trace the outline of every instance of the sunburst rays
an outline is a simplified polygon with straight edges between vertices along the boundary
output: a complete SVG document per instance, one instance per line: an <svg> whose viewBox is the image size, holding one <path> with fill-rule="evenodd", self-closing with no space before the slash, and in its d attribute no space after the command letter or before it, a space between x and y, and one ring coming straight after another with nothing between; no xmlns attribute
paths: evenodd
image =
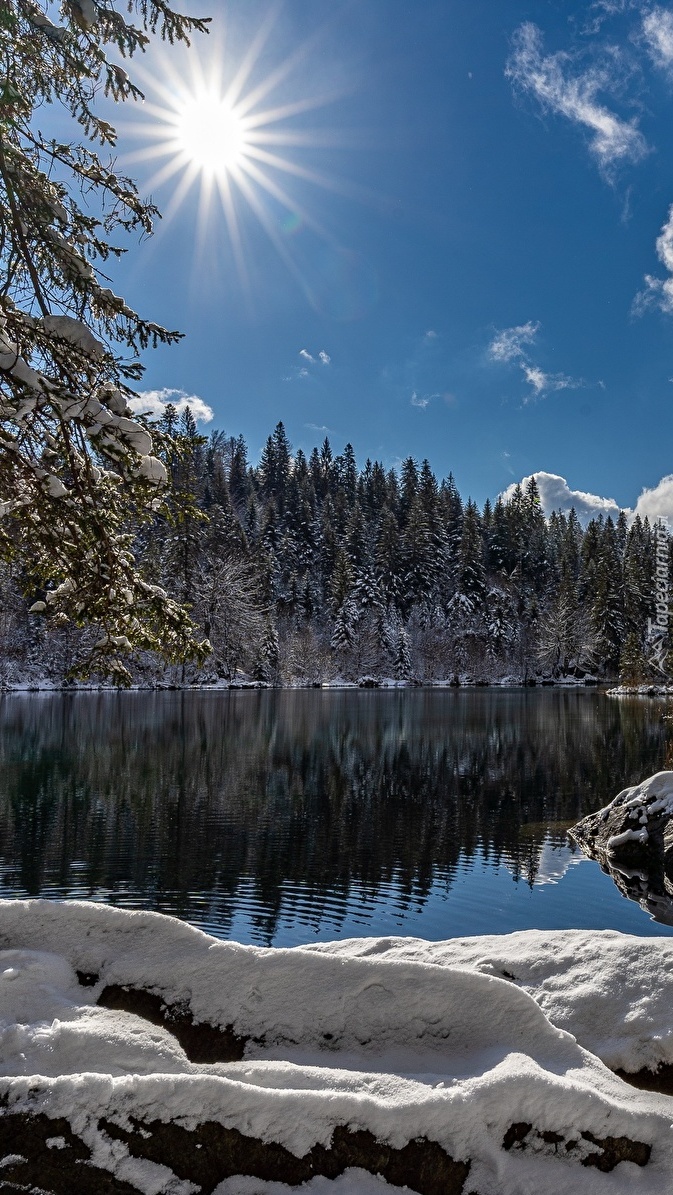
<svg viewBox="0 0 673 1195"><path fill-rule="evenodd" d="M346 141L333 130L307 127L302 118L342 96L344 90L333 90L307 98L292 95L291 76L311 53L315 39L302 45L260 76L260 61L275 20L270 13L245 52L233 66L224 41L215 41L206 60L192 49L185 57L186 73L182 74L164 54L158 71L139 70L140 81L146 93L143 115L124 130L143 140L142 148L125 155L124 161L151 167L143 186L153 193L171 186L171 194L164 211L164 228L196 192L196 242L202 249L209 243L214 219L223 217L240 280L248 292L249 280L241 225L251 212L297 280L300 269L288 245L287 227L305 226L328 242L332 239L311 208L310 187L347 193L354 189L307 159L307 151L329 149Z"/></svg>

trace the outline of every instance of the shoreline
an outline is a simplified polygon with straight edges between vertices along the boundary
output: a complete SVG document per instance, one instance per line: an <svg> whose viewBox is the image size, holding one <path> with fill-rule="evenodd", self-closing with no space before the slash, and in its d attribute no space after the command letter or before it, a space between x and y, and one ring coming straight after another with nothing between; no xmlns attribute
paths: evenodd
<svg viewBox="0 0 673 1195"><path fill-rule="evenodd" d="M606 690L606 695L615 697L630 696L641 696L650 697L654 696L665 697L673 697L673 684L664 685L644 684L637 686L620 685Z"/></svg>
<svg viewBox="0 0 673 1195"><path fill-rule="evenodd" d="M605 683L594 678L553 680L546 678L523 680L506 677L500 680L447 679L427 682L399 681L388 678L378 679L367 677L357 681L300 681L282 684L241 679L237 681L206 683L178 683L136 684L126 687L104 684L76 682L70 684L45 681L4 684L0 683L0 696L16 693L35 693L132 692L136 693L181 692L223 692L249 690L264 691L287 691L310 690L330 691L351 690L381 690L385 691L475 688L517 689L540 688L582 689L589 688L600 689L611 695L625 695L641 691L614 689L604 690ZM673 697L673 685L666 692ZM653 691L647 689L648 695Z"/></svg>

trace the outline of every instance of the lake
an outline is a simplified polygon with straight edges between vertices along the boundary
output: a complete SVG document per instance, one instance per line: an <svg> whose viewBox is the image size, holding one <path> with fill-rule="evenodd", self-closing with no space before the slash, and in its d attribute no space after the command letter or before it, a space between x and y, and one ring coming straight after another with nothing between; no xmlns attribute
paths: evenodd
<svg viewBox="0 0 673 1195"><path fill-rule="evenodd" d="M609 877L569 845L565 831L584 814L607 803L619 790L663 768L673 724L662 719L667 707L660 700L613 699L598 690L482 689L335 690L34 694L10 694L0 698L0 896L84 898L174 914L218 936L263 945L283 946L347 936L411 934L432 939L531 928L612 928L639 934L673 934L620 894Z"/></svg>

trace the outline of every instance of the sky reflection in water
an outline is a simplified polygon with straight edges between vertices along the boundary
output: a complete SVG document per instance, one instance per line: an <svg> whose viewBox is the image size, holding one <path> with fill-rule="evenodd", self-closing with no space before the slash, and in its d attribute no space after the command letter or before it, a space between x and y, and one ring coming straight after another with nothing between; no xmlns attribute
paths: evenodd
<svg viewBox="0 0 673 1195"><path fill-rule="evenodd" d="M670 932L620 895L610 879L566 844L565 828L622 789L663 766L668 730L660 703L610 699L595 691L488 690L9 695L0 701L0 895L86 898L173 913L219 936L260 944L289 945L341 936L413 934L433 939L528 928L611 928L642 934Z"/></svg>

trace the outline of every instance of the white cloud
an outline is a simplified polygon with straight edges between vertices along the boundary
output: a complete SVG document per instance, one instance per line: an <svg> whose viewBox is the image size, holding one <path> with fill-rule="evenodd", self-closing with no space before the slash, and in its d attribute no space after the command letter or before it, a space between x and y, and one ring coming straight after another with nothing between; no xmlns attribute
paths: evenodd
<svg viewBox="0 0 673 1195"><path fill-rule="evenodd" d="M319 363L324 366L330 365L331 361L330 355L322 348L315 357L307 348L302 348L298 354L302 361L306 362L309 367ZM295 377L304 378L310 376L309 370L305 365L295 373ZM292 377L283 377L283 381L291 381Z"/></svg>
<svg viewBox="0 0 673 1195"><path fill-rule="evenodd" d="M212 408L197 395L191 395L182 389L168 388L140 392L138 396L129 400L129 405L133 411L139 414L143 413L158 419L163 416L167 404L171 403L180 415L188 406L197 423L206 423L212 421L214 414Z"/></svg>
<svg viewBox="0 0 673 1195"><path fill-rule="evenodd" d="M539 367L530 365L523 363L521 367L527 382L532 386L536 395L540 395L547 387L550 375L546 375Z"/></svg>
<svg viewBox="0 0 673 1195"><path fill-rule="evenodd" d="M670 73L673 69L673 13L660 7L656 7L643 16L642 24L643 34L648 51L653 62L656 66Z"/></svg>
<svg viewBox="0 0 673 1195"><path fill-rule="evenodd" d="M304 424L305 428L318 432L323 432L331 434L335 434L333 430L325 425L317 425L314 423L308 423Z"/></svg>
<svg viewBox="0 0 673 1195"><path fill-rule="evenodd" d="M547 374L537 366L522 362L521 367L527 382L533 387L533 397L539 397L547 393L569 389L576 389L582 387L585 383L580 379L574 379L562 373Z"/></svg>
<svg viewBox="0 0 673 1195"><path fill-rule="evenodd" d="M562 510L567 513L574 508L580 521L585 525L593 518L602 515L616 520L621 509L615 500L587 492L571 489L566 479L559 475L542 471L533 474L538 486L542 508L547 517L554 511ZM623 508L630 522L638 515L643 519L647 516L651 522L661 518L673 525L673 474L662 478L658 484L650 488L644 487L633 508ZM515 488L514 482L501 494L505 501L511 499ZM524 488L530 480L530 476L523 478L519 484Z"/></svg>
<svg viewBox="0 0 673 1195"><path fill-rule="evenodd" d="M612 17L622 13L628 8L634 6L634 0L595 0L589 7L587 22L582 29L583 34L595 34L599 32L604 22Z"/></svg>
<svg viewBox="0 0 673 1195"><path fill-rule="evenodd" d="M651 488L644 487L639 496L634 509L630 512L633 516L638 515L643 519L647 516L651 522L658 519L663 519L673 525L673 475L667 475L660 480L658 484Z"/></svg>
<svg viewBox="0 0 673 1195"><path fill-rule="evenodd" d="M669 210L667 219L662 228L656 242L657 256L668 272L669 276L665 279L657 278L651 275L645 275L645 289L638 294L634 300L633 307L634 314L642 314L648 307L657 306L666 313L673 314L673 204Z"/></svg>
<svg viewBox="0 0 673 1195"><path fill-rule="evenodd" d="M502 362L507 362L520 359L524 356L524 345L528 345L533 343L540 327L539 322L529 321L525 324L505 329L497 333L489 346L488 352L490 357L494 360Z"/></svg>
<svg viewBox="0 0 673 1195"><path fill-rule="evenodd" d="M620 509L617 503L612 499L570 488L565 477L542 471L522 479L521 486L525 488L533 475L538 486L542 508L547 517L554 511L562 510L567 512L574 508L581 522L586 524L590 519L599 515L618 517ZM509 500L514 493L515 483L512 483L502 494L503 500Z"/></svg>
<svg viewBox="0 0 673 1195"><path fill-rule="evenodd" d="M488 355L494 361L500 363L517 363L527 383L532 387L532 392L525 401L542 396L551 392L582 387L585 383L562 373L546 373L537 365L530 361L526 346L533 344L540 328L539 322L528 321L527 323L502 330L496 333L488 348Z"/></svg>
<svg viewBox="0 0 673 1195"><path fill-rule="evenodd" d="M437 339L437 332L431 329L426 331L423 339L425 343L430 343L436 339Z"/></svg>
<svg viewBox="0 0 673 1195"><path fill-rule="evenodd" d="M590 131L589 147L604 172L617 162L637 162L647 153L648 147L635 119L623 120L597 100L598 93L611 86L614 81L606 67L593 66L581 73L570 74L570 56L562 52L544 55L540 30L532 22L524 22L513 38L514 48L506 67L506 76L523 91L534 95L545 109L561 115Z"/></svg>
<svg viewBox="0 0 673 1195"><path fill-rule="evenodd" d="M410 401L412 406L425 410L434 396L419 396L415 390L412 394Z"/></svg>

